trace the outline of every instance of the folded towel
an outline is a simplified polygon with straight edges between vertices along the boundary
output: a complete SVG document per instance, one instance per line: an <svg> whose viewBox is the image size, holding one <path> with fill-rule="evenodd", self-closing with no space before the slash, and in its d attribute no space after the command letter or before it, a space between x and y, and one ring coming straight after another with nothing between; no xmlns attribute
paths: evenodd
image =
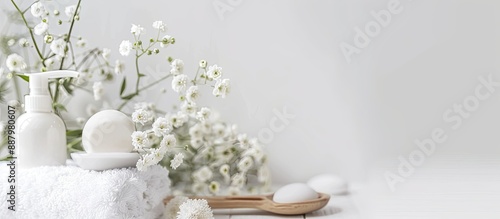
<svg viewBox="0 0 500 219"><path fill-rule="evenodd" d="M7 165L0 162L0 218L46 218L55 219L62 218L66 219L91 218L157 218L163 213L163 200L169 193L170 181L168 177L168 170L159 166L153 166L145 171L139 171L135 168L127 168L102 171L88 171L75 166L41 167L26 169L18 169L16 177L16 212L7 209L9 205L7 195L10 185L7 181L8 175Z"/></svg>

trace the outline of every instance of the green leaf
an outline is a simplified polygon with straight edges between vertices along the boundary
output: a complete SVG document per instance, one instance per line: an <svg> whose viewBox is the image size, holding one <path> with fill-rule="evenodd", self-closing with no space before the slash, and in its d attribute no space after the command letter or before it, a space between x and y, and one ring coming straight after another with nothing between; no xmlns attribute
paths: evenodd
<svg viewBox="0 0 500 219"><path fill-rule="evenodd" d="M21 78L27 82L29 82L29 76L17 74L16 75Z"/></svg>
<svg viewBox="0 0 500 219"><path fill-rule="evenodd" d="M54 102L53 107L59 111L67 111L67 110L63 104L59 103L55 103Z"/></svg>
<svg viewBox="0 0 500 219"><path fill-rule="evenodd" d="M140 73L139 74L138 73L139 77L143 77L147 75Z"/></svg>
<svg viewBox="0 0 500 219"><path fill-rule="evenodd" d="M124 77L121 85L120 92L120 97L122 95L126 87L126 78Z"/></svg>
<svg viewBox="0 0 500 219"><path fill-rule="evenodd" d="M136 94L134 93L126 96L122 96L121 99L126 100L132 99L135 95L136 97Z"/></svg>
<svg viewBox="0 0 500 219"><path fill-rule="evenodd" d="M66 135L66 136L75 137L81 137L82 133L82 130L80 129L76 129L78 130L67 130Z"/></svg>
<svg viewBox="0 0 500 219"><path fill-rule="evenodd" d="M65 80L63 84L62 84L65 90L71 95L73 94L73 89L70 87L72 87L71 85L71 81L69 80Z"/></svg>

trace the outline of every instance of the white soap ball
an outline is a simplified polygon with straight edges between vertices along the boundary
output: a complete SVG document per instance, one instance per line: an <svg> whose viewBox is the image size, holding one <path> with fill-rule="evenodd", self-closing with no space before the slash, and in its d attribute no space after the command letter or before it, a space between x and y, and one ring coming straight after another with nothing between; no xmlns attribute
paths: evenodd
<svg viewBox="0 0 500 219"><path fill-rule="evenodd" d="M318 192L319 192L332 195L337 195L346 194L348 190L348 185L346 181L342 178L336 175L332 174L323 174L312 177L310 180L308 180L307 184L312 188Z"/></svg>
<svg viewBox="0 0 500 219"><path fill-rule="evenodd" d="M273 197L273 201L279 203L294 203L301 202L309 200L317 199L319 196L317 192L307 185L303 183L294 183L283 186L274 193Z"/></svg>
<svg viewBox="0 0 500 219"><path fill-rule="evenodd" d="M121 112L116 110L103 110L93 115L86 123L83 129L82 138L82 143L84 148L87 153L97 153L120 152L132 152L133 149L131 135L135 131L135 127L132 121L128 116Z"/></svg>

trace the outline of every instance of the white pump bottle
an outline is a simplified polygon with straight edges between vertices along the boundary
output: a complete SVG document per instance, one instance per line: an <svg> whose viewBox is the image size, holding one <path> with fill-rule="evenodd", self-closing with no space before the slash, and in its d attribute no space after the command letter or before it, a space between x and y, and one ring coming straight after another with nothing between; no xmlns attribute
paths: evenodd
<svg viewBox="0 0 500 219"><path fill-rule="evenodd" d="M66 129L65 125L60 117L53 113L52 108L52 101L48 89L48 78L78 77L78 72L72 71L49 71L51 72L25 74L29 79L30 94L25 96L25 113L18 118L16 122L16 144L17 156L20 168L28 168L42 166L64 165L67 159L66 146Z"/></svg>

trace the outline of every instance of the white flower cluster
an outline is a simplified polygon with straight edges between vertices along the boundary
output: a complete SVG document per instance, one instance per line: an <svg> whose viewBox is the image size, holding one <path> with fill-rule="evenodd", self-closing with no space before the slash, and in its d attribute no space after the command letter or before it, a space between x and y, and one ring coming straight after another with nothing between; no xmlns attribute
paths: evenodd
<svg viewBox="0 0 500 219"><path fill-rule="evenodd" d="M270 184L270 178L265 154L262 147L256 138L250 140L246 134L238 134L235 125L231 125L219 120L217 115L208 107L201 107L196 104L200 97L201 86L213 82L213 95L225 97L230 91L229 79L222 79L222 68L216 65L207 67L207 62L203 60L199 64L202 74L198 72L192 81L184 72L184 62L179 59L171 59L172 88L180 97L181 102L177 112L167 113L163 116L158 114L153 104L142 103L136 104L135 110L132 114L132 119L140 129L132 135L134 147L142 155L137 167L143 169L150 165L158 163L169 168L173 188L180 194L216 195L221 194L236 195L242 193L261 192L266 190Z"/></svg>
<svg viewBox="0 0 500 219"><path fill-rule="evenodd" d="M203 199L190 199L186 197L182 196L176 196L168 202L166 206L163 214L165 219L214 219L213 213L207 201Z"/></svg>
<svg viewBox="0 0 500 219"><path fill-rule="evenodd" d="M211 66L207 68L206 64L207 64L205 60L200 61L200 67L204 72L200 76L193 79L194 83L193 85L189 86L190 78L186 75L182 73L184 66L184 62L179 59L174 59L171 63L171 68L170 72L174 77L171 85L173 90L181 95L185 95L186 100L189 102L194 102L198 99L199 95L199 90L197 84L205 84L208 82L214 81L215 83L213 86L213 96L225 98L230 92L231 88L229 79L222 79L222 68L216 65Z"/></svg>
<svg viewBox="0 0 500 219"><path fill-rule="evenodd" d="M50 45L50 49L52 54L56 55L56 59L60 60L62 58L67 56L68 50L68 44L69 40L63 35L59 35L59 36L51 34L49 30L49 24L52 23L62 24L64 19L68 22L73 22L73 20L79 20L79 12L80 8L77 9L77 5L71 5L66 7L64 11L67 18L61 18L59 10L54 10L53 12L49 12L45 6L40 0L30 6L30 11L34 18L38 19L39 23L33 27L33 33L39 36L43 36L44 42ZM82 39L79 39L76 44L77 47L86 47L86 40Z"/></svg>
<svg viewBox="0 0 500 219"><path fill-rule="evenodd" d="M234 195L262 191L267 189L270 184L270 176L267 167L267 159L262 147L257 139L249 139L246 134L238 134L235 125L229 125L216 119L211 110L205 107L198 108L190 102L184 101L185 106L190 105L190 107L184 107L176 113L169 113L165 116L157 117L153 114L151 108L145 108L149 104L141 103L144 108L137 108L133 115L133 120L141 126L151 124L151 128L143 131L136 131L132 136L134 147L141 155L141 159L136 166L142 170L148 166L159 163L169 168L173 187L182 194L214 195L219 194L225 194Z"/></svg>
<svg viewBox="0 0 500 219"><path fill-rule="evenodd" d="M80 19L80 12L81 6L72 5L62 8L63 14L58 10L49 10L45 1L35 1L29 8L25 9L25 18L28 21L26 26L32 34L30 39L22 38L12 38L8 40L9 51L16 51L8 54L5 67L12 73L22 73L25 71L45 71L59 69L70 69L79 71L80 75L76 80L72 81L73 85L80 87L91 88L94 94L94 99L97 101L102 99L104 92L102 81L112 79L109 72L114 68L115 74L121 74L124 70L124 64L117 59L114 67L108 61L111 50L107 49L103 49L83 50L88 44L87 40L81 37L72 36L68 36L68 29L58 33L54 32L60 30L63 24L67 24L67 28L72 28L75 22ZM31 55L28 50L36 51L35 55L36 59L33 63L25 63ZM49 48L48 52L40 51L43 48ZM98 61L95 55L102 55ZM16 40L19 48L15 48ZM64 88L67 90L69 86L66 84ZM101 77L94 77L97 73ZM18 54L22 54L28 57L23 57ZM94 82L89 84L89 81Z"/></svg>
<svg viewBox="0 0 500 219"><path fill-rule="evenodd" d="M139 53L135 55L141 56L142 54L146 54L150 55L159 53L159 48L152 49L152 46L159 43L162 48L175 43L175 38L169 35L166 35L161 38L157 37L156 39L151 38L149 41L149 45L144 46L142 40L141 42L140 37L146 33L146 29L140 25L132 24L130 31L130 33L134 35L135 42L131 42L128 40L123 40L119 46L119 51L122 56L129 56L131 51L135 49ZM153 21L152 27L158 31L158 36L167 29L165 23L162 21Z"/></svg>

